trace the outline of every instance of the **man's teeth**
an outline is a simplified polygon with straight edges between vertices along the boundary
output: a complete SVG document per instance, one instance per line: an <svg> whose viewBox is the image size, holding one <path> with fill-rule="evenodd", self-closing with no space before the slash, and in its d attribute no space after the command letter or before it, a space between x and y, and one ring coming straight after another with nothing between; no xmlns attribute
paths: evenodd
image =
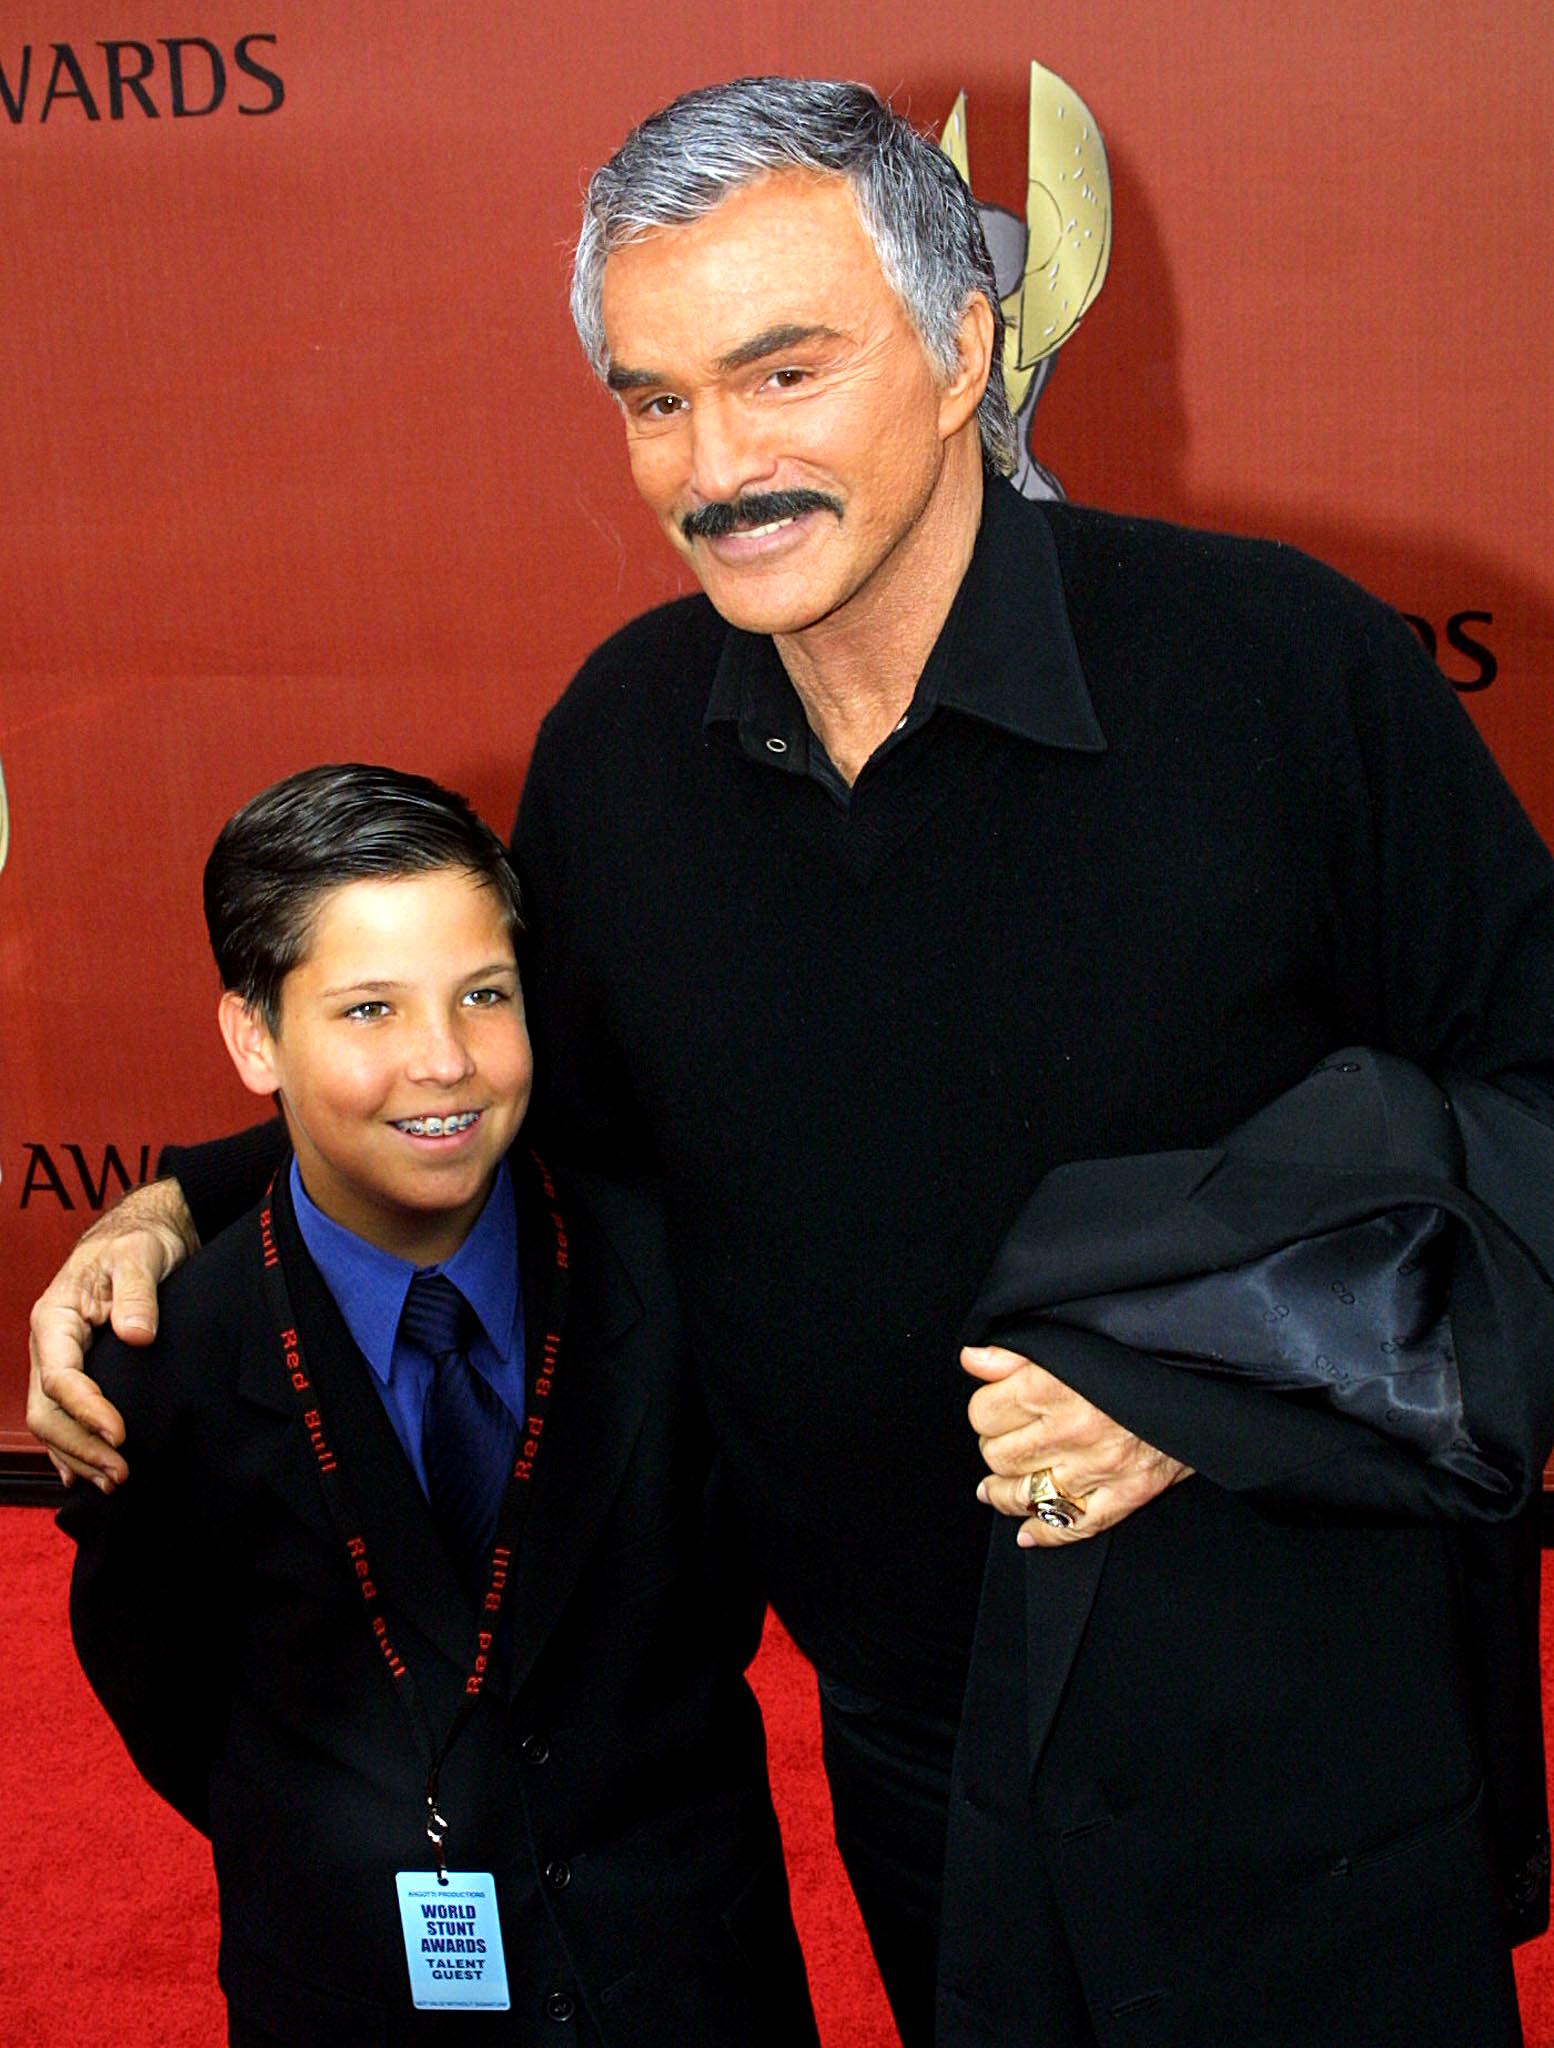
<svg viewBox="0 0 1554 2048"><path fill-rule="evenodd" d="M395 1121L395 1127L413 1135L437 1136L454 1134L468 1128L477 1121L480 1112L470 1111L444 1117L435 1115Z"/></svg>
<svg viewBox="0 0 1554 2048"><path fill-rule="evenodd" d="M747 537L760 537L778 530L793 522L793 516L769 522L761 526L738 529Z"/></svg>

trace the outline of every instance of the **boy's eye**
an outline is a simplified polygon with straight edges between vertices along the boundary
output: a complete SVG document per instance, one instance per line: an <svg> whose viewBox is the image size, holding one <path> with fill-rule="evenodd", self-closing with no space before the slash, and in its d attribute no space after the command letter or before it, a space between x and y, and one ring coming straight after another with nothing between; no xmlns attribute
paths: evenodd
<svg viewBox="0 0 1554 2048"><path fill-rule="evenodd" d="M481 1008L494 1006L506 1002L510 999L507 991L494 987L483 987L467 992L464 998L465 1005Z"/></svg>
<svg viewBox="0 0 1554 2048"><path fill-rule="evenodd" d="M385 1016L389 1013L389 1007L386 1002L376 999L368 999L351 1006L344 1014L347 1018L369 1021Z"/></svg>

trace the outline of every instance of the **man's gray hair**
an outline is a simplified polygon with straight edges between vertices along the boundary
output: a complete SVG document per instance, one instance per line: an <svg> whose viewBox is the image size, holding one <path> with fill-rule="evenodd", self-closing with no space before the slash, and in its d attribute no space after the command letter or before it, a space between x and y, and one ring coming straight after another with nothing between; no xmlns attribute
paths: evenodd
<svg viewBox="0 0 1554 2048"><path fill-rule="evenodd" d="M781 77L752 77L690 91L642 122L590 181L573 273L570 305L580 340L596 373L603 379L610 368L601 312L605 261L614 250L655 229L688 225L708 215L732 193L775 171L797 169L845 177L885 277L912 321L932 364L947 381L959 368L958 333L966 304L978 292L987 299L995 321L992 368L977 416L985 465L1000 474L1012 469L1019 449L1002 376L1003 321L993 266L972 195L947 157L864 84Z"/></svg>

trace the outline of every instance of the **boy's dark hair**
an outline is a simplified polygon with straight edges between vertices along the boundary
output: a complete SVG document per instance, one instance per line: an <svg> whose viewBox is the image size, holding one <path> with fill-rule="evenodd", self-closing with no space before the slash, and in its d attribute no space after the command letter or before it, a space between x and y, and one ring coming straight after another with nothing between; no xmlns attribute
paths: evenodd
<svg viewBox="0 0 1554 2048"><path fill-rule="evenodd" d="M307 954L321 897L336 887L365 879L390 879L453 867L492 887L503 904L515 941L524 928L518 881L501 841L463 798L427 778L381 766L347 763L305 769L268 787L237 811L221 829L205 867L203 889L206 924L222 983L258 1010L271 1032L278 1028L282 982Z"/></svg>

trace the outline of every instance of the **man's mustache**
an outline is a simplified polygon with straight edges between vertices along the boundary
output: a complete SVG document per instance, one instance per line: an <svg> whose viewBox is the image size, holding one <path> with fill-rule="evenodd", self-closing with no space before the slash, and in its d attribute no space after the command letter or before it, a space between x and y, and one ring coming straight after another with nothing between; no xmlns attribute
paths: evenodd
<svg viewBox="0 0 1554 2048"><path fill-rule="evenodd" d="M695 509L682 519L682 532L687 540L713 539L815 511L830 511L840 522L844 510L839 500L818 491L797 489L750 494L729 502L711 502Z"/></svg>

